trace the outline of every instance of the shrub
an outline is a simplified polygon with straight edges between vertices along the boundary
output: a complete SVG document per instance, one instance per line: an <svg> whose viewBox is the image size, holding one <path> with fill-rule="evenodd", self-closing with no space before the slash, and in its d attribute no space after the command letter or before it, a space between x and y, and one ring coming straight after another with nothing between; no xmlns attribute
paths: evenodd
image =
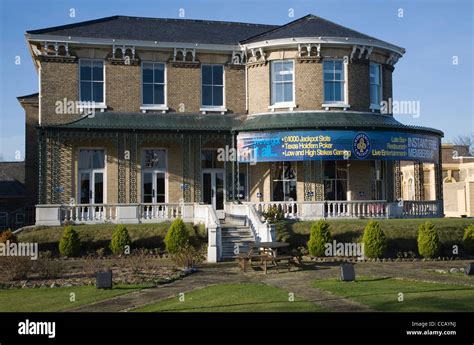
<svg viewBox="0 0 474 345"><path fill-rule="evenodd" d="M417 241L418 245L418 251L420 255L426 258L431 258L435 256L438 252L440 247L439 238L434 225L430 222L426 222L419 226Z"/></svg>
<svg viewBox="0 0 474 345"><path fill-rule="evenodd" d="M7 240L11 243L17 243L17 238L15 234L9 229L8 229L1 233L0 238L0 243L6 243L7 241Z"/></svg>
<svg viewBox="0 0 474 345"><path fill-rule="evenodd" d="M171 258L177 266L185 268L194 268L198 264L204 261L206 256L206 246L203 246L199 249L197 249L187 242L183 247L181 247L175 254L171 254Z"/></svg>
<svg viewBox="0 0 474 345"><path fill-rule="evenodd" d="M262 216L264 217L265 221L267 221L271 223L284 219L284 214L283 210L276 205L271 205L266 212L262 212Z"/></svg>
<svg viewBox="0 0 474 345"><path fill-rule="evenodd" d="M307 244L309 252L311 256L324 256L325 250L325 244L332 241L331 235L329 229L330 227L328 222L321 220L316 223L312 225L310 233L310 238Z"/></svg>
<svg viewBox="0 0 474 345"><path fill-rule="evenodd" d="M32 262L30 257L24 256L0 256L0 268L1 266L0 275L0 283L5 283L10 282L14 280L19 280L26 279L31 270Z"/></svg>
<svg viewBox="0 0 474 345"><path fill-rule="evenodd" d="M117 255L123 254L125 252L126 246L130 247L131 243L131 240L128 231L124 225L120 224L118 224L115 228L113 234L112 233L112 238L109 246L112 252Z"/></svg>
<svg viewBox="0 0 474 345"><path fill-rule="evenodd" d="M48 279L52 278L56 278L60 277L63 270L63 264L60 260L56 260L52 259L51 251L40 252L39 259L35 261L32 266L34 270L39 276L39 277Z"/></svg>
<svg viewBox="0 0 474 345"><path fill-rule="evenodd" d="M59 248L60 254L64 256L73 257L79 255L80 249L80 240L77 232L73 228L72 226L66 226L62 237L59 243Z"/></svg>
<svg viewBox="0 0 474 345"><path fill-rule="evenodd" d="M364 255L369 258L378 258L382 257L384 253L387 248L387 241L384 233L381 228L379 223L375 221L369 221L365 228L362 241L364 245Z"/></svg>
<svg viewBox="0 0 474 345"><path fill-rule="evenodd" d="M165 237L165 242L166 250L171 254L175 254L179 252L179 250L189 243L189 235L185 225L181 218L177 218L179 219L174 220L171 225Z"/></svg>
<svg viewBox="0 0 474 345"><path fill-rule="evenodd" d="M474 254L474 224L471 224L464 229L463 244L465 251L470 254Z"/></svg>

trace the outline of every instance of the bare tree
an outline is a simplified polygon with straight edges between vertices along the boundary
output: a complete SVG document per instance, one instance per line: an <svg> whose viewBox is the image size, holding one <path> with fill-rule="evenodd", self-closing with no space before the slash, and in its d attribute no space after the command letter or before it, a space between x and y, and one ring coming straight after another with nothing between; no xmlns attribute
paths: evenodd
<svg viewBox="0 0 474 345"><path fill-rule="evenodd" d="M471 136L465 135L459 135L453 139L453 143L454 145L465 146L469 146L469 148L472 144L472 140Z"/></svg>
<svg viewBox="0 0 474 345"><path fill-rule="evenodd" d="M467 147L471 155L474 155L474 135L471 136L467 135L459 135L453 139L453 143L454 145L463 146Z"/></svg>

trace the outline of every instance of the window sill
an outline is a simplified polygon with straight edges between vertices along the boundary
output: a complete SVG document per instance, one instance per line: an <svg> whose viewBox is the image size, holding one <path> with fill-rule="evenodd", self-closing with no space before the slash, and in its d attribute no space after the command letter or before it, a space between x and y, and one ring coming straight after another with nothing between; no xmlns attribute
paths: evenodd
<svg viewBox="0 0 474 345"><path fill-rule="evenodd" d="M324 103L323 102L322 107L326 109L324 110L329 110L331 108L342 108L344 110L350 109L350 105L345 103Z"/></svg>
<svg viewBox="0 0 474 345"><path fill-rule="evenodd" d="M84 112L84 110L99 110L102 112L103 112L107 109L107 105L104 103L83 102L82 102L80 104L79 102L78 109L82 112Z"/></svg>
<svg viewBox="0 0 474 345"><path fill-rule="evenodd" d="M140 107L140 109L142 113L146 113L148 111L160 111L163 113L164 113L169 110L169 109L170 108L165 105L144 105Z"/></svg>
<svg viewBox="0 0 474 345"><path fill-rule="evenodd" d="M295 103L275 103L267 108L273 112L277 109L282 109L287 108L291 111L295 110L293 109L298 107L297 106Z"/></svg>
<svg viewBox="0 0 474 345"><path fill-rule="evenodd" d="M381 106L380 105L372 104L371 104L369 108L372 111L379 111L381 110Z"/></svg>
<svg viewBox="0 0 474 345"><path fill-rule="evenodd" d="M227 109L223 107L201 107L200 110L201 113L204 114L212 112L220 112L221 114L225 114L227 111Z"/></svg>

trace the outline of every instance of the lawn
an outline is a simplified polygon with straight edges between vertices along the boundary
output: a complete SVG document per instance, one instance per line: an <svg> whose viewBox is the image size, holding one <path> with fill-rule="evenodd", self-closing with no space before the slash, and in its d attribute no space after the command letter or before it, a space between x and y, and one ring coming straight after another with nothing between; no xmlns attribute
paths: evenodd
<svg viewBox="0 0 474 345"><path fill-rule="evenodd" d="M289 301L289 294L284 290L263 284L253 283L242 283L238 284L222 284L211 286L185 294L183 302L180 302L178 297L171 298L149 305L135 309L134 311L145 312L279 312L310 312L323 311L321 308L310 302L297 298L292 302Z"/></svg>
<svg viewBox="0 0 474 345"><path fill-rule="evenodd" d="M388 240L389 255L396 256L398 251L410 251L417 252L417 234L419 225L427 221L432 222L436 227L442 247L442 254L451 255L452 247L453 244L461 245L465 227L474 223L474 219L450 218L434 218L432 219L383 219L377 220L380 224ZM369 219L335 219L328 221L333 238L339 242L360 242L365 227ZM311 225L315 222L307 221L280 221L275 224L277 232L277 239L284 241L289 242L295 246L306 246L309 236Z"/></svg>
<svg viewBox="0 0 474 345"><path fill-rule="evenodd" d="M120 295L140 290L146 286L131 285L121 286L119 285L110 290L97 289L93 286L82 286L54 288L44 288L10 289L0 290L0 312L51 312L62 311L84 305L111 298ZM71 293L75 293L75 302L70 302Z"/></svg>
<svg viewBox="0 0 474 345"><path fill-rule="evenodd" d="M445 284L405 280L390 278L380 278L360 277L356 282L342 282L338 280L317 280L311 286L325 290L342 297L351 299L366 305L378 311L397 312L435 312L464 311L472 312L474 309L474 287L470 286L453 284ZM399 293L403 293L403 302L398 301Z"/></svg>
<svg viewBox="0 0 474 345"><path fill-rule="evenodd" d="M126 226L132 241L132 248L164 248L164 238L170 226L170 222L163 222L154 224L127 224ZM74 225L73 227L78 233L81 241L82 249L88 251L97 249L107 247L110 242L113 231L116 225L112 224L97 224L95 225ZM49 250L53 252L58 252L58 244L65 227L40 227L40 228L22 231L18 236L19 242L28 242L39 243L39 250ZM190 223L185 223L190 234L193 243L198 244L202 243L206 241L205 230L199 226L194 226Z"/></svg>

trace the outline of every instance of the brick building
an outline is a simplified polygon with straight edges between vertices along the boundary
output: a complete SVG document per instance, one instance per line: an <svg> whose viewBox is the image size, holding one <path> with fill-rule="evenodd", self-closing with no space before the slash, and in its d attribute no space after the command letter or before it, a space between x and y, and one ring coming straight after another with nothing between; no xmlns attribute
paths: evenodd
<svg viewBox="0 0 474 345"><path fill-rule="evenodd" d="M27 184L38 197L37 224L60 224L66 220L79 223L96 222L154 222L179 216L196 222L203 221L208 228L210 261L225 257L224 224L231 218L244 218L253 239L268 240L274 235L270 226L262 221L261 213L276 207L287 217L310 220L325 217L397 217L442 216L442 205L440 141L443 134L438 130L405 125L395 120L389 107L392 103L392 74L397 60L405 53L404 49L312 15L308 15L283 26L195 20L141 18L118 16L27 32L26 37L40 79L39 98L20 99L25 109L27 121L27 165L32 167ZM414 200L402 202L401 161L410 161L416 171ZM434 201L423 201L422 167L425 162L434 164L436 186Z"/></svg>

